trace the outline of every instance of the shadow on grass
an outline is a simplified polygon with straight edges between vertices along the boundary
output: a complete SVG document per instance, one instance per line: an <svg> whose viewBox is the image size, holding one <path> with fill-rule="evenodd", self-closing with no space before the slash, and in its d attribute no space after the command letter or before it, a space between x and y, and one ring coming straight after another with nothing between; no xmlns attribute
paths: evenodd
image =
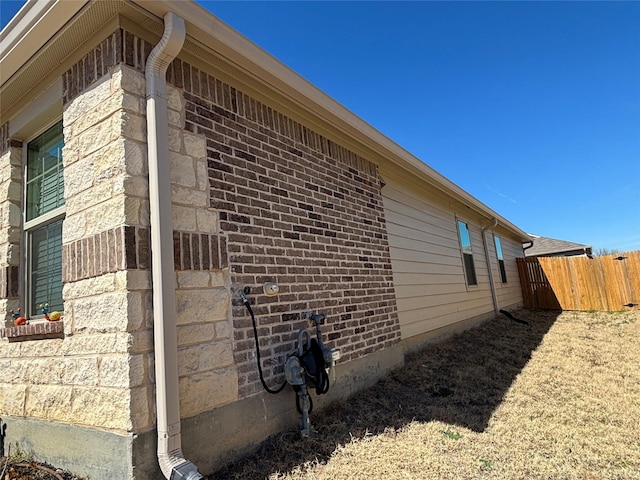
<svg viewBox="0 0 640 480"><path fill-rule="evenodd" d="M397 370L370 388L347 400L333 403L322 411L313 413L312 422L319 433L304 441L300 441L297 430L281 434L266 441L257 453L225 468L211 476L210 479L263 479L276 472L287 472L307 462L324 462L329 459L336 447L357 438L385 432L391 435L412 421L426 422L435 420L481 432L486 429L491 416L512 384L559 315L557 311L531 311L523 310L514 315L528 321L528 325L518 323L502 315L476 328L464 332L439 343L430 344L422 351L409 355L403 368Z"/></svg>

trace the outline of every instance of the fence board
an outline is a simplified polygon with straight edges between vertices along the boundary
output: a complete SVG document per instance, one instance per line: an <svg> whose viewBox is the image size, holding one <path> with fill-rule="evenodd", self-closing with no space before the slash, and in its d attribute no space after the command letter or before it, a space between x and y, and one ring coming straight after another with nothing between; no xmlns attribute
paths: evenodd
<svg viewBox="0 0 640 480"><path fill-rule="evenodd" d="M627 277L629 281L629 287L631 303L640 304L640 250L627 253L628 260L625 264L627 271Z"/></svg>
<svg viewBox="0 0 640 480"><path fill-rule="evenodd" d="M518 259L518 264L525 307L546 309L618 311L633 308L625 305L640 304L640 251L597 257L576 256L572 257L554 257L522 258Z"/></svg>
<svg viewBox="0 0 640 480"><path fill-rule="evenodd" d="M551 286L541 266L536 258L518 258L517 261L521 282L524 304L526 308L559 309L560 306Z"/></svg>

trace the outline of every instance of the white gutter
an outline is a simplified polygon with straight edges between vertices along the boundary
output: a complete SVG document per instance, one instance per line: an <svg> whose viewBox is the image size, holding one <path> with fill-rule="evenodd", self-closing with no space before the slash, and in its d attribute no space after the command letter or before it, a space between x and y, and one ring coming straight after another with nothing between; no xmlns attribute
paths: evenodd
<svg viewBox="0 0 640 480"><path fill-rule="evenodd" d="M496 315L499 314L499 307L496 290L493 274L492 267L490 260L488 246L485 233L488 229L492 232L498 224L498 219L494 217L492 223L483 228L481 232L488 271L490 287L494 308Z"/></svg>
<svg viewBox="0 0 640 480"><path fill-rule="evenodd" d="M164 16L165 24L164 36L148 56L145 70L147 97L147 132L149 179L153 296L158 446L157 451L159 465L165 477L171 480L194 480L203 478L194 464L184 458L181 448L177 347L175 286L175 276L173 256L173 243L168 144L168 127L166 73L169 65L182 49L186 35L185 21L171 11Z"/></svg>

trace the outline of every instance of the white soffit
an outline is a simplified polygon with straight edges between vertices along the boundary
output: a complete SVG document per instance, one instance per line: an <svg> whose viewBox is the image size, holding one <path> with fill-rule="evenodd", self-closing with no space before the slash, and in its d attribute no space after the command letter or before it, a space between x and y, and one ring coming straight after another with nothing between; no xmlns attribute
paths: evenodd
<svg viewBox="0 0 640 480"><path fill-rule="evenodd" d="M7 80L13 75L50 39L86 4L88 0L31 0L26 3L0 33L0 63L2 67L0 71L0 85L4 85Z"/></svg>

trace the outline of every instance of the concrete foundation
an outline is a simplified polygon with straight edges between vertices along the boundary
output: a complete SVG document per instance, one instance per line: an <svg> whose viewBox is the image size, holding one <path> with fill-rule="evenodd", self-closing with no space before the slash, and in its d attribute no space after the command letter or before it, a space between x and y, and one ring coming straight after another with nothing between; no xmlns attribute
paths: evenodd
<svg viewBox="0 0 640 480"><path fill-rule="evenodd" d="M402 344L407 353L420 350L427 344L444 340L456 334L472 328L497 317L493 310L479 315L451 324L402 340ZM515 304L499 308L509 311L515 310L522 308L522 304Z"/></svg>
<svg viewBox="0 0 640 480"><path fill-rule="evenodd" d="M8 417L3 419L7 424L6 448L15 452L17 447L39 460L96 480L155 480L164 478L158 468L156 456L157 434L154 430L135 435L123 435L101 430L41 420ZM298 428L299 416L295 407L295 394L289 386L281 394L271 395L265 392L183 420L181 428L183 450L186 458L196 464L202 474L210 474L221 468L228 462L236 460L257 450L264 440L278 432ZM346 398L371 385L405 362L402 345L392 347L336 367L336 378L327 394L317 398L312 392L315 409L320 409L335 400Z"/></svg>
<svg viewBox="0 0 640 480"><path fill-rule="evenodd" d="M105 431L55 422L24 418L2 417L7 425L5 444L5 453L10 454L17 453L18 449L33 457L36 461L42 461L84 476L90 476L93 480L108 479L126 479L133 478L132 457L134 437L120 435ZM155 477L139 477L151 479Z"/></svg>

